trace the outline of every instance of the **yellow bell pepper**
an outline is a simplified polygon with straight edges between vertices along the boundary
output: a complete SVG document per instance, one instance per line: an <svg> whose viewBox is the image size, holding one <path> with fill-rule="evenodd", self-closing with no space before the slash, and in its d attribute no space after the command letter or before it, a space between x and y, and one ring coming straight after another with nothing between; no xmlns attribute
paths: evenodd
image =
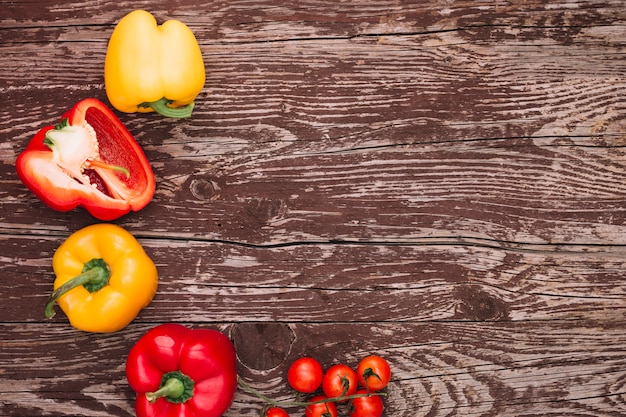
<svg viewBox="0 0 626 417"><path fill-rule="evenodd" d="M90 332L112 332L122 329L132 321L144 307L150 303L156 292L158 284L158 275L156 267L134 236L121 227L111 224L102 223L88 226L73 233L58 248L52 258L52 264L56 277L54 284L54 290L48 299L45 310L46 318L54 316L54 303L57 302L75 328Z"/></svg>
<svg viewBox="0 0 626 417"><path fill-rule="evenodd" d="M159 26L153 15L143 10L136 10L126 15L119 21L110 38L105 58L104 77L106 93L111 104L118 110L126 113L155 111L167 117L191 117L195 99L204 86L205 80L205 68L199 45L192 31L183 23L177 20L168 20Z"/></svg>

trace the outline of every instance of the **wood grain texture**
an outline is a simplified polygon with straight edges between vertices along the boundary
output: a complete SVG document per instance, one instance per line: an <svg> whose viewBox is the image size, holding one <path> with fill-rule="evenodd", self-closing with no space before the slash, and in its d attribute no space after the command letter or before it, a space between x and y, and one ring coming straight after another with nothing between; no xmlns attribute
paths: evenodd
<svg viewBox="0 0 626 417"><path fill-rule="evenodd" d="M279 353L281 361L271 369L255 369L240 361L239 375L265 393L279 400L287 400L292 397L285 383L286 365L303 354L315 355L327 366L338 361L354 364L364 355L376 351L389 359L395 375L388 389L386 415L513 415L532 416L546 414L581 416L618 416L624 413L624 358L621 350L625 342L623 321L607 325L585 326L563 326L561 322L549 321L545 323L466 323L292 324L287 326L294 336L289 351ZM0 358L11 373L0 381L0 390L10 398L3 409L11 415L132 415L132 393L126 385L122 362L110 358L124 357L136 339L151 326L136 324L118 333L107 335L78 333L64 325L33 324L29 326L4 325L3 334L11 335L11 341L4 343ZM233 406L225 416L257 415L261 405L252 395L238 390ZM238 332L237 325L210 326L230 334ZM260 341L267 329L257 325ZM274 342L269 337L266 347L271 348ZM381 346L380 337L386 337L385 347ZM319 336L342 334L342 338ZM254 331L247 327L244 331L249 335Z"/></svg>
<svg viewBox="0 0 626 417"><path fill-rule="evenodd" d="M459 1L329 2L322 0L288 5L261 1L38 1L0 2L0 248L0 416L133 416L133 395L124 378L124 361L130 347L150 327L168 321L222 330L236 343L239 376L274 399L289 399L286 370L297 357L310 354L327 366L341 361L354 365L367 353L384 354L393 367L384 416L625 416L626 208L626 12L621 1ZM88 96L106 100L102 68L108 39L117 20L134 8L150 9L160 21L176 17L189 25L199 39L208 75L191 120L167 120L155 115L118 114L143 147L158 178L155 198L146 208L115 221L137 236L159 269L160 283L156 298L124 331L104 335L81 333L70 327L63 313L45 321L42 308L52 285L51 255L71 232L96 221L82 210L60 213L43 206L17 179L13 161L37 130L56 121L75 102ZM226 417L258 417L262 404L240 389Z"/></svg>

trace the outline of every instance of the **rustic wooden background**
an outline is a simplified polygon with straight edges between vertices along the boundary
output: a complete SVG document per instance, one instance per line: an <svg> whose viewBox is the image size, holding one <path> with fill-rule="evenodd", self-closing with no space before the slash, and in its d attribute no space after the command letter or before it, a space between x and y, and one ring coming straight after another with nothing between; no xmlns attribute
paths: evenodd
<svg viewBox="0 0 626 417"><path fill-rule="evenodd" d="M370 352L387 357L394 375L388 390L385 416L626 416L626 9L624 1L316 1L71 1L0 1L0 237L2 244L0 259L0 416L133 416L133 395L123 375L127 351L145 331L163 321L224 330L236 344L240 376L271 397L286 400L290 395L285 376L288 365L300 355L316 356L326 366L339 362L353 364ZM191 120L167 120L155 115L118 114L143 147L157 175L157 193L148 208L115 221L136 235L160 269L160 288L153 302L123 331L105 335L75 331L62 313L50 321L43 319L43 306L52 286L51 255L70 233L97 221L81 209L62 214L45 207L17 180L14 159L40 127L53 123L78 100L92 96L107 102L103 84L103 63L108 39L117 20L137 7L152 11L160 21L176 17L190 26L200 41L208 77ZM240 390L226 416L257 416L262 404Z"/></svg>

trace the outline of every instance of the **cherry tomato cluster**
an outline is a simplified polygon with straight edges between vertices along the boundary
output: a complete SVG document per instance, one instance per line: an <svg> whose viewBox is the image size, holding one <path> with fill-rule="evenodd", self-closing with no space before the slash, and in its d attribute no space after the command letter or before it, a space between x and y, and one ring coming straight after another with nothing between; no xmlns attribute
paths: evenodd
<svg viewBox="0 0 626 417"><path fill-rule="evenodd" d="M358 364L356 370L345 364L336 364L324 371L322 365L316 359L309 357L300 358L293 362L288 371L287 378L289 385L300 394L309 394L314 395L306 402L305 417L338 417L339 408L345 403L350 417L381 417L384 409L383 399L380 391L388 385L391 377L391 372L389 364L384 358L376 355L371 355L362 359ZM264 417L289 417L288 413L282 408L278 406L273 406L264 411Z"/></svg>

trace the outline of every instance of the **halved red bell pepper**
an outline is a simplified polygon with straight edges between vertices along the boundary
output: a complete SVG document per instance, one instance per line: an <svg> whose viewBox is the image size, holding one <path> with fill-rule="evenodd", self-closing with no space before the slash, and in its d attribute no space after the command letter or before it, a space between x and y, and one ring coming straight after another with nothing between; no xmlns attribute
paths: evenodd
<svg viewBox="0 0 626 417"><path fill-rule="evenodd" d="M220 417L232 404L237 386L236 357L234 346L224 334L216 330L208 329L191 329L175 323L165 323L151 329L141 337L129 352L126 364L126 375L130 386L136 393L136 417Z"/></svg>
<svg viewBox="0 0 626 417"><path fill-rule="evenodd" d="M21 181L39 198L50 207L59 211L69 211L80 205L98 219L106 221L114 220L131 211L139 211L152 200L156 186L154 174L142 149L128 130L114 113L102 102L92 97L79 102L62 116L59 124L42 128L33 138L16 160L16 170Z"/></svg>

